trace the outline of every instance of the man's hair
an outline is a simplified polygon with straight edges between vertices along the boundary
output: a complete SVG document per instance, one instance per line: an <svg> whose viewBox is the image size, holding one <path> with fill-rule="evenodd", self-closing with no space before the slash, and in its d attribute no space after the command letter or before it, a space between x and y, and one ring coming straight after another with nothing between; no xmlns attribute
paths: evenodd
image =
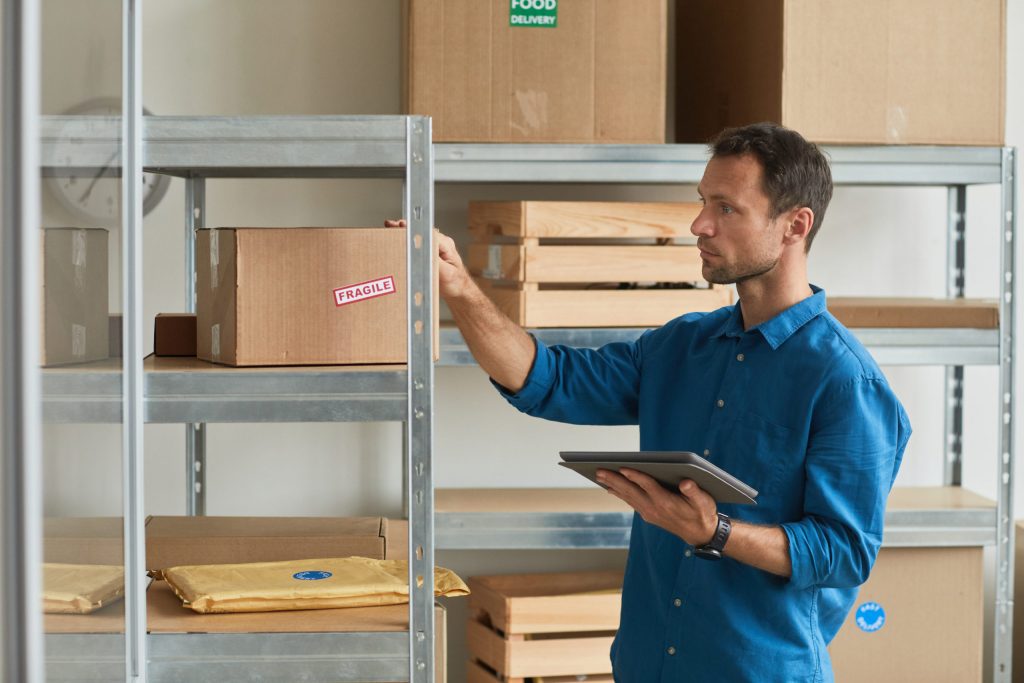
<svg viewBox="0 0 1024 683"><path fill-rule="evenodd" d="M833 191L833 185L829 163L817 145L806 140L797 132L773 123L764 122L745 126L725 129L709 143L713 158L752 154L760 163L763 170L763 189L771 204L771 218L775 218L785 212L798 207L809 207L814 215L813 223L805 241L805 250L809 251L811 243L821 225Z"/></svg>

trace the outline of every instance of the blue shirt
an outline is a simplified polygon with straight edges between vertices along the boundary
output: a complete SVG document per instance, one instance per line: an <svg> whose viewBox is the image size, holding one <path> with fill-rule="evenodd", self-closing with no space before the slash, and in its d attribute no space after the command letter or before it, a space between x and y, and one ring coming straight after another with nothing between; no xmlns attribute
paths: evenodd
<svg viewBox="0 0 1024 683"><path fill-rule="evenodd" d="M523 388L507 400L530 415L577 424L639 424L642 450L688 450L704 456L758 490L757 506L720 504L719 510L744 522L781 526L788 539L792 576L784 579L728 558L715 562L697 558L682 539L634 515L624 583L620 626L611 651L615 680L621 683L783 681L832 681L831 663L826 647L840 628L872 566L882 540L885 505L911 431L907 415L875 362L855 337L827 311L824 291L813 287L814 294L761 325L745 331L739 304L709 313L687 314L628 343L613 343L596 350L536 344L536 359Z"/></svg>

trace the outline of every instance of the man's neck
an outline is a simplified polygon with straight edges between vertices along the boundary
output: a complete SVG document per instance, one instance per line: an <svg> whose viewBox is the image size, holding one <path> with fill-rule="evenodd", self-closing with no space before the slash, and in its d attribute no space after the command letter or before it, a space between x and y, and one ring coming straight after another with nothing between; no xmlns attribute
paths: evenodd
<svg viewBox="0 0 1024 683"><path fill-rule="evenodd" d="M771 273L737 284L737 291L739 295L745 330L751 329L769 320L813 294L804 271L797 277L771 277L779 273Z"/></svg>

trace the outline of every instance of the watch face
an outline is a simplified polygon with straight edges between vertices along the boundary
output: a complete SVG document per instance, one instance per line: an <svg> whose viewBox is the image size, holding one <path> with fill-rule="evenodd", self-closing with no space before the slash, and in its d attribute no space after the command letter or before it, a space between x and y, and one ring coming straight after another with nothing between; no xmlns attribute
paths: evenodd
<svg viewBox="0 0 1024 683"><path fill-rule="evenodd" d="M61 204L76 216L106 227L114 227L120 224L122 183L120 175L120 145L115 136L100 136L107 141L106 149L100 147L99 156L103 161L100 166L84 167L77 158L82 146L81 140L74 137L77 133L68 127L67 132L60 132L53 143L55 167L45 181L51 192ZM106 118L119 117L121 113L120 99L104 98L87 102L66 112L66 116ZM148 214L165 195L170 184L170 177L151 173L142 173L143 214Z"/></svg>

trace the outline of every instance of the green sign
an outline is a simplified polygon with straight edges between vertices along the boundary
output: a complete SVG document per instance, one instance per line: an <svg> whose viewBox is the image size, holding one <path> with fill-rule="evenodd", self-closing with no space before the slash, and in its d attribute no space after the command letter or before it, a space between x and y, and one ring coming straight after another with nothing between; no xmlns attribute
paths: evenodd
<svg viewBox="0 0 1024 683"><path fill-rule="evenodd" d="M539 27L552 28L557 27L557 18L558 0L510 0L510 27Z"/></svg>

